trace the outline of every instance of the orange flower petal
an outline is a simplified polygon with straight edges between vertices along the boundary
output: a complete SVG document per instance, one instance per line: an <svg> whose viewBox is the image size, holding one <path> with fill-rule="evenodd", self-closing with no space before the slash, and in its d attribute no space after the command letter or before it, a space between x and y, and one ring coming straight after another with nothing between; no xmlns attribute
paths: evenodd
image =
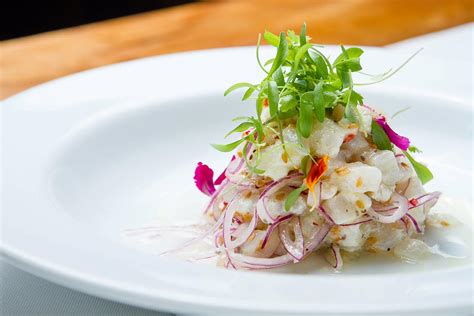
<svg viewBox="0 0 474 316"><path fill-rule="evenodd" d="M315 185L328 169L328 159L329 159L327 155L326 155L319 159L318 159L316 163L313 163L307 176L305 181L310 191L314 191L314 187Z"/></svg>

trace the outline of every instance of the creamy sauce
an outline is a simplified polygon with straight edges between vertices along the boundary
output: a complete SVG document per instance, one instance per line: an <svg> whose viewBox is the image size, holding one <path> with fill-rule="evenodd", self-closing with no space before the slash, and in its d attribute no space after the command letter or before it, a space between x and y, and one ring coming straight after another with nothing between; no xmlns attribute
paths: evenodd
<svg viewBox="0 0 474 316"><path fill-rule="evenodd" d="M414 262L407 262L393 255L393 251L374 253L363 252L356 255L343 252L344 265L341 271L336 271L324 260L323 249L306 258L303 262L267 271L274 273L312 274L325 273L364 274L414 272L422 270L435 270L468 265L472 264L472 229L473 225L472 206L471 202L455 200L442 196L435 207L430 211L429 216L436 225L426 226L425 234L418 237L430 246L431 252L427 257ZM147 224L142 228L127 230L123 232L125 244L155 256L170 250L179 249L181 250L165 254L184 260L206 264L216 265L218 258L215 254L213 242L213 233L185 248L180 247L191 239L201 235L207 230L202 227L206 223L201 214L197 214L190 212L178 212L171 207L169 212L160 212L155 221ZM207 228L211 228L213 224L207 224ZM178 219L177 214L181 214Z"/></svg>

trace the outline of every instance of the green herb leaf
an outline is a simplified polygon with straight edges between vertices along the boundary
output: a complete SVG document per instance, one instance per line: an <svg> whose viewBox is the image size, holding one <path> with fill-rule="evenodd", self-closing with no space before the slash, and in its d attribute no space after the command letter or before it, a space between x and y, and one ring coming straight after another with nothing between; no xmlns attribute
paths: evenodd
<svg viewBox="0 0 474 316"><path fill-rule="evenodd" d="M293 30L289 30L287 31L288 37L288 38L294 45L297 44L297 43L299 39L295 32Z"/></svg>
<svg viewBox="0 0 474 316"><path fill-rule="evenodd" d="M350 70L337 69L336 71L342 83L343 88L347 88L352 89L353 84L352 75Z"/></svg>
<svg viewBox="0 0 474 316"><path fill-rule="evenodd" d="M360 48L356 47L347 48L347 49L342 46L341 45L341 49L344 51L334 60L333 64L335 68L337 64L340 63L345 60L351 59L358 58L362 55L364 51Z"/></svg>
<svg viewBox="0 0 474 316"><path fill-rule="evenodd" d="M345 71L354 71L354 72L362 70L360 63L360 57L364 51L362 49L355 47L350 48L345 50L344 46L340 46L343 52L336 58L332 66L338 70Z"/></svg>
<svg viewBox="0 0 474 316"><path fill-rule="evenodd" d="M273 80L269 80L268 83L268 98L269 104L270 116L274 116L277 115L278 111L279 97L279 91L276 82Z"/></svg>
<svg viewBox="0 0 474 316"><path fill-rule="evenodd" d="M344 93L343 99L345 103L351 105L351 106L355 106L359 104L363 104L363 98L360 94L353 90L350 90L350 93Z"/></svg>
<svg viewBox="0 0 474 316"><path fill-rule="evenodd" d="M298 102L298 101L294 96L290 94L291 95L286 95L281 98L280 97L280 101L281 107L280 108L281 112L287 112L293 109L297 106Z"/></svg>
<svg viewBox="0 0 474 316"><path fill-rule="evenodd" d="M415 146L409 146L408 150L412 153L422 153L422 151L418 148Z"/></svg>
<svg viewBox="0 0 474 316"><path fill-rule="evenodd" d="M319 78L328 79L329 73L330 71L332 74L332 66L328 59L319 51L315 49L314 48L308 52L311 59L316 67L316 72Z"/></svg>
<svg viewBox="0 0 474 316"><path fill-rule="evenodd" d="M242 98L242 101L244 101L251 97L253 93L256 89L253 87L251 87L247 89Z"/></svg>
<svg viewBox="0 0 474 316"><path fill-rule="evenodd" d="M258 136L258 142L262 142L264 137L263 122L259 120L252 117L248 119L253 123L253 127L254 126Z"/></svg>
<svg viewBox="0 0 474 316"><path fill-rule="evenodd" d="M313 123L313 115L314 93L312 92L307 92L302 94L300 102L299 117L297 122L297 126L302 137L307 138L309 137L312 129Z"/></svg>
<svg viewBox="0 0 474 316"><path fill-rule="evenodd" d="M246 88L244 87L250 88L250 87L254 88L254 85L250 83L244 82L239 82L241 83L237 83L228 88L224 93L224 96L226 96L233 91L242 88Z"/></svg>
<svg viewBox="0 0 474 316"><path fill-rule="evenodd" d="M305 177L307 176L310 170L311 166L311 157L309 156L304 156L301 161L300 168L302 171Z"/></svg>
<svg viewBox="0 0 474 316"><path fill-rule="evenodd" d="M314 102L313 109L316 117L319 122L323 122L325 117L325 105L323 91L323 82L321 81L315 86L314 93Z"/></svg>
<svg viewBox="0 0 474 316"><path fill-rule="evenodd" d="M285 34L286 33L282 32L280 34L280 39L278 47L276 56L268 75L270 77L284 62L288 54L288 43L286 39Z"/></svg>
<svg viewBox="0 0 474 316"><path fill-rule="evenodd" d="M301 30L300 37L300 46L302 46L306 44L307 43L306 38L306 23L303 23Z"/></svg>
<svg viewBox="0 0 474 316"><path fill-rule="evenodd" d="M251 122L243 122L240 124L232 130L227 134L225 135L225 139L226 138L230 135L234 133L241 132L243 132L247 130L252 127L254 127L254 124Z"/></svg>
<svg viewBox="0 0 474 316"><path fill-rule="evenodd" d="M334 65L336 69L339 69L347 71L348 70L355 72L362 70L362 68L360 64L360 59L358 58L351 58L342 61Z"/></svg>
<svg viewBox="0 0 474 316"><path fill-rule="evenodd" d="M266 97L263 90L261 90L258 95L256 102L256 107L257 117L260 118L263 111L263 104L264 100Z"/></svg>
<svg viewBox="0 0 474 316"><path fill-rule="evenodd" d="M336 93L332 91L326 86L324 84L323 89L324 89L323 93L324 99L324 103L326 108L330 108L334 107L337 103L338 97Z"/></svg>
<svg viewBox="0 0 474 316"><path fill-rule="evenodd" d="M277 84L279 86L285 86L285 81L284 74L283 74L281 66L272 74L273 81L274 80Z"/></svg>
<svg viewBox="0 0 474 316"><path fill-rule="evenodd" d="M280 37L276 35L269 31L265 30L263 37L267 42L268 43L273 46L278 47L280 42Z"/></svg>
<svg viewBox="0 0 474 316"><path fill-rule="evenodd" d="M285 203L285 209L288 213L289 212L291 208L295 203L298 198L302 192L308 189L306 185L304 183L302 186L294 190L288 195L286 200Z"/></svg>
<svg viewBox="0 0 474 316"><path fill-rule="evenodd" d="M259 33L257 42L256 51L256 56L257 62L259 66L264 72L268 74L268 72L262 64L260 60L259 53L261 41L261 34Z"/></svg>
<svg viewBox="0 0 474 316"><path fill-rule="evenodd" d="M271 58L265 62L264 65L265 66L271 65L273 62L275 58Z"/></svg>
<svg viewBox="0 0 474 316"><path fill-rule="evenodd" d="M243 138L239 140L225 145L215 144L211 144L211 146L212 146L219 151L224 152L229 152L233 150L241 144L245 139L246 138Z"/></svg>
<svg viewBox="0 0 474 316"><path fill-rule="evenodd" d="M297 52L294 59L293 67L293 71L297 71L296 70L298 67L302 58L306 53L312 46L311 42L300 47Z"/></svg>
<svg viewBox="0 0 474 316"><path fill-rule="evenodd" d="M433 179L433 175L429 169L424 165L416 161L408 152L404 151L405 155L412 165L419 178L423 185Z"/></svg>
<svg viewBox="0 0 474 316"><path fill-rule="evenodd" d="M372 138L374 143L377 147L378 149L383 150L392 150L392 145L388 137L382 127L374 120L372 121L371 130Z"/></svg>
<svg viewBox="0 0 474 316"><path fill-rule="evenodd" d="M285 112L281 111L279 113L279 119L282 120L290 119L298 116L299 111L295 108L293 108ZM298 103L297 101L296 104Z"/></svg>

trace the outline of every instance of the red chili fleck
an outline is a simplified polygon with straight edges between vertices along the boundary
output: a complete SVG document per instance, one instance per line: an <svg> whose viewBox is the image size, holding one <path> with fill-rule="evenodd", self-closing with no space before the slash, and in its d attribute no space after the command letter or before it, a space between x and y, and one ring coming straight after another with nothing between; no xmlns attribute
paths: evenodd
<svg viewBox="0 0 474 316"><path fill-rule="evenodd" d="M413 198L409 200L409 202L412 206L416 207L418 204L418 200L415 198Z"/></svg>
<svg viewBox="0 0 474 316"><path fill-rule="evenodd" d="M354 134L350 134L345 137L343 142L346 143L350 142L351 141L355 138L356 135Z"/></svg>

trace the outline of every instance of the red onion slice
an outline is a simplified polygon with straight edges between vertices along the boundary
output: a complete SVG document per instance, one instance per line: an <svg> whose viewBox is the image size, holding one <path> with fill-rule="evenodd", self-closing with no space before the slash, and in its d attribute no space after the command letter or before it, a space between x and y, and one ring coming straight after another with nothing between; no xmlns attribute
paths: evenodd
<svg viewBox="0 0 474 316"><path fill-rule="evenodd" d="M227 168L226 169L226 178L230 178L234 175L238 174L244 165L245 164L245 160L242 156L242 158L236 159L232 159ZM249 157L253 151L253 144L249 143L248 142L244 148L244 152L243 155L246 155L247 159L249 159Z"/></svg>
<svg viewBox="0 0 474 316"><path fill-rule="evenodd" d="M441 195L441 192L436 191L434 192L425 194L415 198L413 199L417 202L416 205L411 205L409 206L409 210L426 204L427 203L434 201L433 204L434 205L438 200Z"/></svg>
<svg viewBox="0 0 474 316"><path fill-rule="evenodd" d="M331 244L330 249L334 257L334 264L330 262L329 262L333 268L337 269L341 269L343 265L343 262L339 246L335 245L336 244Z"/></svg>
<svg viewBox="0 0 474 316"><path fill-rule="evenodd" d="M233 201L242 197L242 192L241 192L235 196L224 211L223 226L223 231L224 247L227 249L234 249L242 244L247 241L247 240L255 229L257 222L258 217L257 215L256 208L254 208L253 216L251 220L247 226L242 230L240 230L238 236L232 241L232 229L233 219L235 214L238 210L231 205Z"/></svg>
<svg viewBox="0 0 474 316"><path fill-rule="evenodd" d="M293 258L288 254L284 254L284 255L272 258L262 258L247 256L242 254L234 253L229 253L229 256L234 264L239 267L253 269L268 269L280 267L291 263Z"/></svg>
<svg viewBox="0 0 474 316"><path fill-rule="evenodd" d="M281 188L289 186L294 181L299 181L302 179L302 175L298 173L295 173L282 178L268 185L260 195L256 205L257 212L259 217L264 223L271 224L275 222L278 218L271 215L268 209L266 204L269 196L281 189Z"/></svg>
<svg viewBox="0 0 474 316"><path fill-rule="evenodd" d="M358 225L370 222L373 220L370 218L363 218L359 220L351 223L340 224L337 226L344 226L342 227L353 226Z"/></svg>
<svg viewBox="0 0 474 316"><path fill-rule="evenodd" d="M324 225L320 226L318 230L313 231L312 235L308 238L305 241L304 246L305 252L305 256L318 249L325 239L331 229L334 225L331 223L326 222Z"/></svg>
<svg viewBox="0 0 474 316"><path fill-rule="evenodd" d="M401 218L400 220L404 225L406 234L407 232L407 235L409 231L408 222L405 218L405 217Z"/></svg>
<svg viewBox="0 0 474 316"><path fill-rule="evenodd" d="M407 213L406 216L410 221L413 225L416 231L416 232L421 234L422 232L422 230L419 225L415 218L411 215Z"/></svg>
<svg viewBox="0 0 474 316"><path fill-rule="evenodd" d="M300 218L295 216L290 221L283 223L279 226L279 236L282 243L287 252L294 258L294 262L298 262L302 260L304 256L304 238L301 227ZM294 235L294 240L292 240L291 235L292 231Z"/></svg>
<svg viewBox="0 0 474 316"><path fill-rule="evenodd" d="M407 198L397 193L394 193L391 198L393 202L390 208L378 209L373 206L367 209L367 213L375 220L382 223L392 223L396 221L401 219L408 211L408 202ZM380 214L385 212L394 206L398 207L389 215Z"/></svg>
<svg viewBox="0 0 474 316"><path fill-rule="evenodd" d="M228 180L224 180L217 190L212 196L210 201L208 205L203 213L206 214L208 213L210 209L212 209L216 200L219 196L229 184L229 182Z"/></svg>
<svg viewBox="0 0 474 316"><path fill-rule="evenodd" d="M274 223L268 226L265 236L263 240L261 248L263 249L268 241L269 238L274 229L281 223L292 218L293 215L291 214L281 217L279 217Z"/></svg>
<svg viewBox="0 0 474 316"><path fill-rule="evenodd" d="M318 208L318 209L321 214L326 220L327 221L333 224L335 224L335 222L325 209L321 204Z"/></svg>

